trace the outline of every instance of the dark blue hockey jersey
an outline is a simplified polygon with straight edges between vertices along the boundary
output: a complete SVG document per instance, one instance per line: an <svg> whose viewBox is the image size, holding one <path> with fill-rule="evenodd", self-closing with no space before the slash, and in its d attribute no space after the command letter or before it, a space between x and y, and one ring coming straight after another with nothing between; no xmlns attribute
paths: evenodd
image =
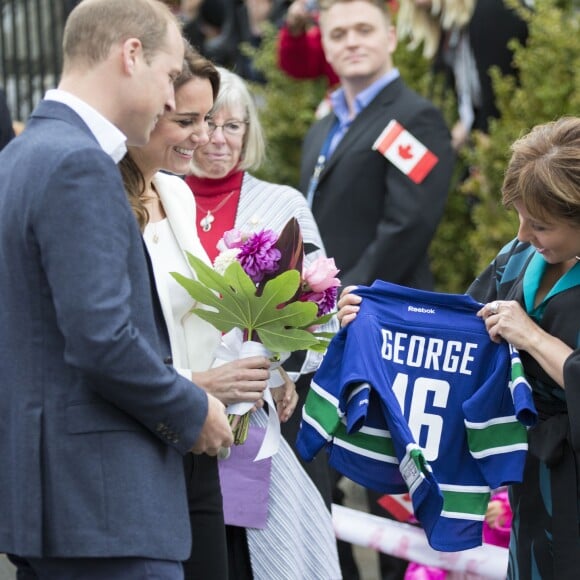
<svg viewBox="0 0 580 580"><path fill-rule="evenodd" d="M297 447L303 458L309 461L325 446L332 467L362 485L385 493L411 493L415 514L434 549L445 551L465 550L482 543L482 525L491 489L521 481L527 447L527 428L536 422L536 414L530 388L525 379L517 352L506 343L491 342L483 321L475 315L482 305L466 295L442 294L406 288L377 280L371 287L359 287L355 292L363 297L361 308L355 320L335 336L312 383L303 412Z"/></svg>

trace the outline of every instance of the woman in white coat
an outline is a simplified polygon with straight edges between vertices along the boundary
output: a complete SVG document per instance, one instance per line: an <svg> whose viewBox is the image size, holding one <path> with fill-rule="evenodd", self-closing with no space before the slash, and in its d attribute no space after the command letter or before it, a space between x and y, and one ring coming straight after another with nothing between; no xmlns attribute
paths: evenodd
<svg viewBox="0 0 580 580"><path fill-rule="evenodd" d="M264 357L255 357L230 363L217 369L210 369L215 349L220 340L220 333L190 312L194 304L188 295L169 275L170 270L191 276L184 252L188 251L209 263L195 232L195 208L187 187L180 177L158 172L163 169L176 173L186 173L195 147L207 141L206 118L219 88L219 76L214 65L187 46L182 74L174 83L176 107L160 118L147 146L142 148L131 147L120 165L130 202L144 233L144 237L151 259L155 282L171 344L173 364L180 372L216 396L226 404L236 401L258 402L267 384L269 361ZM185 579L210 578L220 580L228 580L227 555L222 499L216 457L188 454L184 459L184 464L193 541L191 556L184 564ZM287 409L293 409L290 400Z"/></svg>
<svg viewBox="0 0 580 580"><path fill-rule="evenodd" d="M174 365L226 404L243 401L260 403L268 376L269 360L263 356L234 361L219 367L211 368L221 336L219 332L191 312L195 304L185 290L175 282L169 272L179 272L188 277L194 276L184 256L187 251L210 263L197 235L195 225L197 221L195 203L190 190L180 177L159 172L163 170L179 175L187 173L195 148L208 142L207 117L219 87L219 75L211 63L193 51L188 49L183 73L175 83L176 110L167 112L159 121L147 146L130 149L121 167L129 197L137 217L144 230L144 238L151 258L155 281L170 338ZM319 495L286 443L282 442L280 451L272 460L272 474L283 474L285 491L274 498L270 492L267 528L278 535L279 548L268 557L285 571L281 574L255 571L254 578L333 578L339 575L325 575L326 565L319 564L322 572L302 573L304 561L310 562L309 552L316 552L321 563L329 558L326 544L334 541L330 517ZM216 459L205 456L187 456L185 463L193 541L192 557L184 565L186 579L199 578L223 579L244 577L236 562L228 571L221 497ZM297 396L290 380L274 394L281 422L287 421L296 406ZM296 522L288 531L276 524L280 513ZM275 544L258 541L266 552ZM289 546L293 553L289 554L284 546ZM313 538L319 532L323 538Z"/></svg>

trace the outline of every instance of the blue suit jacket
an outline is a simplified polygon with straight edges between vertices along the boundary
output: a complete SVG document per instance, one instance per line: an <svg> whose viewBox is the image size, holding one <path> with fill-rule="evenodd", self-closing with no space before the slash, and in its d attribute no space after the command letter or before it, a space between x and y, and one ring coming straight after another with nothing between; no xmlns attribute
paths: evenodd
<svg viewBox="0 0 580 580"><path fill-rule="evenodd" d="M104 153L80 118L63 104L44 100L35 111L25 132L7 146L0 155L0 551L31 557L134 556L180 560L188 557L191 542L181 454L186 453L198 436L207 413L207 395L163 362L169 347L160 339L142 237L125 195L119 172L111 158Z"/></svg>

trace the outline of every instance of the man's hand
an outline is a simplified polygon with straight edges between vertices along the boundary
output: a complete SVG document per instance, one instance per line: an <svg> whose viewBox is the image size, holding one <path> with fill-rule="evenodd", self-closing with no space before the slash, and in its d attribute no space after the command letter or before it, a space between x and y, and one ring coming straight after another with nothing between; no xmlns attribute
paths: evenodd
<svg viewBox="0 0 580 580"><path fill-rule="evenodd" d="M225 406L216 398L208 393L208 411L206 419L201 432L199 436L191 450L192 453L197 454L205 453L212 456L216 456L220 448L229 448L233 443L233 435L227 417L225 410Z"/></svg>

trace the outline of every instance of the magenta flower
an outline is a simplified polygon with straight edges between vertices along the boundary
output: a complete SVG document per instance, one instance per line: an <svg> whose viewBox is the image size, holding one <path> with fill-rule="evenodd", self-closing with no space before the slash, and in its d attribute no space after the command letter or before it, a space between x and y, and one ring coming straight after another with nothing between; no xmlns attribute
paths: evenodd
<svg viewBox="0 0 580 580"><path fill-rule="evenodd" d="M338 290L338 286L332 286L321 292L306 292L300 295L299 300L304 302L307 301L316 303L318 307L317 317L319 317L329 313L335 308L337 302Z"/></svg>
<svg viewBox="0 0 580 580"><path fill-rule="evenodd" d="M237 258L244 270L253 281L254 283L258 283L264 278L265 274L275 273L279 267L278 263L281 257L281 253L278 249L274 247L278 238L275 232L271 230L263 230L255 234L253 234L240 246L240 252Z"/></svg>

